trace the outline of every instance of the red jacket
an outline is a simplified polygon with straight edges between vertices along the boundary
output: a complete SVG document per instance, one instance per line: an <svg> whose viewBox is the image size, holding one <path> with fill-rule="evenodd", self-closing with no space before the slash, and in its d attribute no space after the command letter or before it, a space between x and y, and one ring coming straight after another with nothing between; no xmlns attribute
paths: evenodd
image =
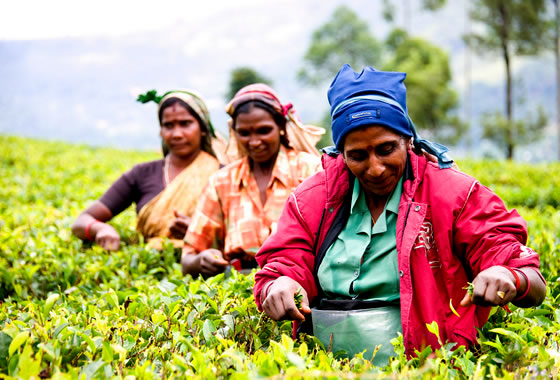
<svg viewBox="0 0 560 380"><path fill-rule="evenodd" d="M538 271L539 263L538 254L525 246L527 235L526 223L515 210L508 211L500 198L473 178L455 169L440 170L437 165L409 151L410 165L414 178L404 181L397 222L397 248L399 265L401 314L404 343L408 356L414 355L414 349L422 350L425 346L439 347L436 337L427 330L426 324L437 321L442 342L456 342L468 346L476 340L476 327L481 327L487 320L491 308L473 305L462 307L458 305L467 291L463 288L481 271L497 264L506 264L512 267L532 266ZM254 292L258 307L262 310L260 295L263 288L269 281L281 276L290 276L306 290L310 303L318 293L313 272L315 255L350 190L350 174L341 156L332 157L325 154L322 158L324 170L304 181L288 199L278 223L278 230L267 239L256 256L257 262L262 269L256 274ZM454 315L449 306L450 300L461 317Z"/></svg>

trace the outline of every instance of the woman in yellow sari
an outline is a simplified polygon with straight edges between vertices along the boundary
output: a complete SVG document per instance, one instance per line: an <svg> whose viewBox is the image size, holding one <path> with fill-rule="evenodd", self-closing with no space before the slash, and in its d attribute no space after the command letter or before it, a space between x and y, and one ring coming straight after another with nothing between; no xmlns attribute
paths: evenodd
<svg viewBox="0 0 560 380"><path fill-rule="evenodd" d="M72 233L81 239L93 241L108 250L118 250L120 243L120 236L108 221L135 202L138 215L137 229L153 248L161 248L162 238L169 238L177 248L183 245L182 239L187 231L194 208L211 174L218 170L220 165L213 148L219 145L205 104L201 97L191 91L171 91L161 97L157 96L155 91L151 91L138 97L140 102L156 101L158 105L158 116L160 124L160 134L165 157L162 159L136 165L117 180L100 199L96 201L78 216L72 227Z"/></svg>

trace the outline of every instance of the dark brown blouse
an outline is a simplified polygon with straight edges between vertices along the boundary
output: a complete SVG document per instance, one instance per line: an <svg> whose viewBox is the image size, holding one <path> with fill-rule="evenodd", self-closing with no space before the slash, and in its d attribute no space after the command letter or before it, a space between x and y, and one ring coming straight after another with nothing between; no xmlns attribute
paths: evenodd
<svg viewBox="0 0 560 380"><path fill-rule="evenodd" d="M115 182L111 186L99 200L111 210L113 216L115 216L123 211L133 203L136 203L136 211L138 214L142 207L160 193L164 189L163 176L163 171L164 159L148 162L135 165L132 169L125 173Z"/></svg>

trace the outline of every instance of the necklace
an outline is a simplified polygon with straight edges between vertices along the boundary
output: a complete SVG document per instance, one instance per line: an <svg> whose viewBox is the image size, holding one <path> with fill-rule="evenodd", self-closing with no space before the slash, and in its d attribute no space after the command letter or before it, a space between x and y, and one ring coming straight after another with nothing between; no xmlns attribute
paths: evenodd
<svg viewBox="0 0 560 380"><path fill-rule="evenodd" d="M389 200L392 194L392 193L386 198L384 206L381 212L376 219L371 212L371 208L370 211L370 216L373 224L371 225L373 226L385 210L387 206ZM371 199L367 199L370 197L366 197L366 203L370 203L371 203ZM368 204L368 208L370 207L369 204Z"/></svg>
<svg viewBox="0 0 560 380"><path fill-rule="evenodd" d="M169 176L169 155L167 155L164 159L164 183L165 187L167 187L170 181Z"/></svg>

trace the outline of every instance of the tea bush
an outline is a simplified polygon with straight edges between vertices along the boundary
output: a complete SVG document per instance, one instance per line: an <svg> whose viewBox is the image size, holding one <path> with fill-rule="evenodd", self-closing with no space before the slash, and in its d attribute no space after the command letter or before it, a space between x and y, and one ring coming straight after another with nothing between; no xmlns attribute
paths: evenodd
<svg viewBox="0 0 560 380"><path fill-rule="evenodd" d="M254 275L244 276L235 272L205 280L182 276L175 251L169 245L161 252L145 248L135 230L135 213L131 208L112 221L124 240L119 252L107 252L96 246L91 247L70 235L70 225L79 212L99 196L123 172L136 163L157 158L159 154L95 148L14 137L0 136L0 277L0 378L107 379L198 378L203 379L226 378L405 378L475 378L506 377L557 378L560 364L560 253L560 188L558 163L535 166L498 162L460 162L461 169L475 176L498 193L510 207L516 207L529 223L530 245L541 254L542 271L548 282L548 297L542 306L529 309L512 308L512 314L498 308L479 334L480 347L477 351L451 350L447 347L433 352L428 348L410 361L400 354L389 365L379 368L360 355L351 360L339 359L309 336L292 341L290 322L273 322L257 311L252 295ZM401 338L394 340L396 352L403 353Z"/></svg>

